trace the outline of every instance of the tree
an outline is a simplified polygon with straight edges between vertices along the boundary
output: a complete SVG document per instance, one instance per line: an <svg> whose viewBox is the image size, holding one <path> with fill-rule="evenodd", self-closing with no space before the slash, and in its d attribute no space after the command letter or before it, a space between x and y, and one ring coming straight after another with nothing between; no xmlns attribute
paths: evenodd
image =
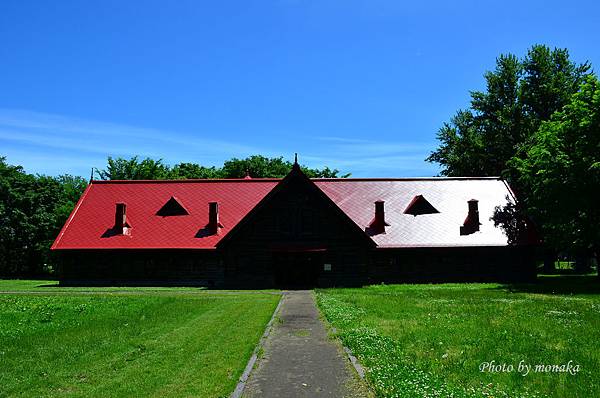
<svg viewBox="0 0 600 398"><path fill-rule="evenodd" d="M530 217L544 221L540 223L546 242L557 248L574 248L577 252L593 250L600 261L600 207L598 198L600 197L600 82L595 76L587 76L577 93L573 94L564 109L553 114L550 121L543 122L533 138L530 146L512 159L510 163L518 172L518 183L529 188L529 193L524 200L524 204Z"/></svg>
<svg viewBox="0 0 600 398"><path fill-rule="evenodd" d="M568 51L564 49L552 49L542 45L534 45L522 60L511 54L498 56L495 70L485 74L486 91L475 91L471 93L471 104L470 109L458 111L456 115L437 132L440 145L426 160L442 165L441 174L449 176L511 176L513 172L506 163L528 142L544 120L567 104L571 96L590 73L590 63L577 64L570 60Z"/></svg>
<svg viewBox="0 0 600 398"><path fill-rule="evenodd" d="M427 158L427 161L440 163L445 166L441 173L442 175L453 176L478 176L487 175L483 138L475 121L475 117L472 111L468 110L459 110L449 123L444 123L443 127L439 130L437 137L441 143L440 147Z"/></svg>
<svg viewBox="0 0 600 398"><path fill-rule="evenodd" d="M283 160L283 157L269 158L259 155L254 155L243 159L233 158L227 161L225 161L222 169L224 178L241 178L245 177L247 172L252 178L281 178L288 174L292 166L291 162Z"/></svg>
<svg viewBox="0 0 600 398"><path fill-rule="evenodd" d="M269 158L259 155L254 155L244 159L240 159L234 158L225 162L222 170L224 178L243 178L247 173L254 178L282 178L286 176L294 165L289 161L284 160L283 157ZM339 170L327 167L320 169L314 168L309 168L305 166L300 167L306 175L311 178L346 178L350 176L350 173L339 176Z"/></svg>
<svg viewBox="0 0 600 398"><path fill-rule="evenodd" d="M129 159L108 157L106 170L98 170L97 173L102 180L142 180L167 179L171 176L169 167L162 163L162 159L154 160L150 158L146 158L140 161L137 155Z"/></svg>
<svg viewBox="0 0 600 398"><path fill-rule="evenodd" d="M194 163L179 163L171 169L169 174L169 178L174 179L207 179L222 178L222 170L217 168L213 166L209 167L202 166Z"/></svg>
<svg viewBox="0 0 600 398"><path fill-rule="evenodd" d="M140 161L138 155L129 159L108 157L107 168L96 172L99 177L104 180L175 179L235 178L243 178L248 174L254 178L281 178L286 176L292 168L292 163L283 159L283 157L270 158L259 155L254 155L243 159L233 158L225 162L222 168L204 166L194 163L179 163L172 167L163 163L162 159L156 160L146 158ZM300 166L309 178L338 178L339 170L326 167L322 169ZM350 176L350 173L340 176L344 178Z"/></svg>
<svg viewBox="0 0 600 398"><path fill-rule="evenodd" d="M543 45L533 45L522 60L511 54L498 56L495 70L485 74L486 90L471 92L471 108L458 111L456 115L438 131L439 146L426 160L442 165L441 174L449 176L502 176L508 179L519 200L516 204L498 209L494 217L496 224L503 227L512 241L521 240L530 232L532 224L526 202L531 190L526 181L519 178L519 172L510 161L518 154L525 156L540 125L569 102L571 97L591 73L590 63L577 64L570 60L567 49L552 49ZM553 269L557 248L551 246L551 240L545 240L545 265ZM535 220L540 224L546 223L542 215ZM514 229L527 227L529 231Z"/></svg>
<svg viewBox="0 0 600 398"><path fill-rule="evenodd" d="M351 173L339 174L339 169L331 169L326 166L322 169L312 169L304 166L300 166L306 175L310 178L347 178L351 176Z"/></svg>
<svg viewBox="0 0 600 398"><path fill-rule="evenodd" d="M65 175L60 177L36 176L26 173L21 166L13 166L6 163L5 158L0 157L0 276L40 276L48 272L53 264L49 248L86 186L86 182L82 178Z"/></svg>
<svg viewBox="0 0 600 398"><path fill-rule="evenodd" d="M5 276L15 274L22 270L28 248L31 244L35 226L29 222L28 213L32 207L31 199L35 177L26 174L20 166L14 166L7 164L3 156L0 160L0 273Z"/></svg>

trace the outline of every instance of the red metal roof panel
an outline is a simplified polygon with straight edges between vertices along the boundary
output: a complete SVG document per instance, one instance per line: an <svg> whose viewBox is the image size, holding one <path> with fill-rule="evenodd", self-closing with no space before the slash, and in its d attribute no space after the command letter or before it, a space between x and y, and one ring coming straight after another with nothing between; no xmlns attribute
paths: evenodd
<svg viewBox="0 0 600 398"><path fill-rule="evenodd" d="M364 230L374 217L374 201L381 200L385 202L385 221L390 225L385 228L385 233L370 236L380 247L418 247L477 246L504 246L508 244L506 236L501 228L495 227L491 219L495 206L507 204L507 196L512 202L512 195L504 181L498 178L424 178L420 179L361 180L343 179L315 181L316 185L326 193L352 220ZM468 212L467 201L471 199L477 199L479 206L480 231L467 235L461 236L459 230ZM418 195L422 195L440 213L418 215L404 214L406 207Z"/></svg>
<svg viewBox="0 0 600 398"><path fill-rule="evenodd" d="M214 248L216 243L235 225L277 184L278 180L257 180L225 180L165 181L95 182L91 184L53 245L53 249L117 249L168 248L188 248L199 249ZM127 222L131 227L131 235L102 236L114 225L115 207L116 202L127 203ZM220 210L220 221L223 226L219 234L202 237L197 237L198 232L208 224L208 203L214 201L219 202ZM155 214L172 196L176 197L190 214L163 217Z"/></svg>
<svg viewBox="0 0 600 398"><path fill-rule="evenodd" d="M88 187L53 245L52 249L214 249L217 243L261 201L281 180L277 179L243 179L237 180L127 181L110 181L94 182ZM371 239L380 247L504 246L508 244L506 236L500 228L496 228L490 219L495 207L513 200L512 193L503 180L496 178L411 178L407 179L314 179L315 184L364 231L374 217L374 201L385 200L385 221L390 225L385 228L385 233L373 235ZM468 199L478 199L481 229L473 234L461 236L459 232L467 214ZM116 202L127 203L127 222L131 227L131 235L106 236L114 224ZM220 223L224 226L218 235L203 236L197 233L208 224L208 202L219 202ZM422 195L439 213L413 216L404 212L407 206L417 195ZM161 217L155 213L174 195L190 214Z"/></svg>

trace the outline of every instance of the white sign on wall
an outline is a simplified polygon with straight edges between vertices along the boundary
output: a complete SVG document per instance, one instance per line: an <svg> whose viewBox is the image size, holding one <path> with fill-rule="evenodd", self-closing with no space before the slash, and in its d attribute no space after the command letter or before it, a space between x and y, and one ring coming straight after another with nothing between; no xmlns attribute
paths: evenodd
<svg viewBox="0 0 600 398"><path fill-rule="evenodd" d="M331 271L332 267L332 265L328 263L325 263L324 266L324 271Z"/></svg>

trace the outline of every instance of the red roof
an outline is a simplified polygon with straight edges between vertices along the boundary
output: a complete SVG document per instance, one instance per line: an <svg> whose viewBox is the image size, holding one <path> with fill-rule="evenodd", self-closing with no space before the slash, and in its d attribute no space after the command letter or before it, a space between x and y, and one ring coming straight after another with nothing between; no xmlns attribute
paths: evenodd
<svg viewBox="0 0 600 398"><path fill-rule="evenodd" d="M385 202L385 221L390 225L385 228L385 233L370 236L379 247L420 247L463 246L506 246L508 242L503 230L495 225L490 219L493 215L495 207L513 200L513 196L506 183L498 178L422 178L418 179L366 179L362 180L342 179L315 181L316 185L324 191L353 221L364 229L374 217L374 202L380 200ZM460 235L459 230L468 213L467 200L478 199L480 227L479 231L469 235ZM416 215L406 214L405 210L417 195L422 195L439 213Z"/></svg>
<svg viewBox="0 0 600 398"><path fill-rule="evenodd" d="M85 192L54 243L51 249L214 249L217 243L259 203L281 180L277 179L240 179L234 180L125 181L93 181ZM385 221L389 224L384 233L370 236L379 247L480 246L507 246L507 238L501 229L495 227L490 219L495 206L503 205L512 195L508 187L500 178L421 178L417 179L314 179L315 184L364 231L374 217L374 201L385 200ZM458 232L467 214L467 201L474 198L479 201L480 231L462 237ZM127 204L127 223L131 226L130 235L102 237L114 224L115 206L119 201ZM197 233L208 224L208 202L219 202L220 223L224 226L218 235L201 236ZM439 213L414 216L403 212L416 195L422 195ZM190 214L163 217L155 214L173 195Z"/></svg>
<svg viewBox="0 0 600 398"><path fill-rule="evenodd" d="M212 249L280 180L246 179L244 180L192 180L170 181L95 181L90 184L52 246L53 249L106 249L125 248L136 249L159 248L177 248ZM101 238L114 224L116 202L127 203L127 222L131 227L131 235L118 235L107 238ZM210 235L200 238L196 237L199 231L208 224L208 202L219 202L220 223L224 226L218 235ZM161 217L155 214L173 195L183 206L190 215Z"/></svg>

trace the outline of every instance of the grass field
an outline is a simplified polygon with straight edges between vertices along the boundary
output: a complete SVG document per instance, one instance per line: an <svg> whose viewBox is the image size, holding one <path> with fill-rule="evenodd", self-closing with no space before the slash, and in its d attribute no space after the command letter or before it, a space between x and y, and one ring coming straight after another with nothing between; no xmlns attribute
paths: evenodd
<svg viewBox="0 0 600 398"><path fill-rule="evenodd" d="M82 288L36 287L53 283L45 281L0 281L0 328L0 396L144 396L167 397L191 396L214 397L228 396L232 391L279 300L279 295L267 293L208 292L192 288Z"/></svg>
<svg viewBox="0 0 600 398"><path fill-rule="evenodd" d="M319 306L339 337L368 369L367 377L378 396L397 397L600 397L600 282L596 277L558 277L541 277L539 283L531 285L465 284L371 286L360 289L325 289L316 291ZM526 368L519 372L520 361L525 365L564 365L546 372L532 367L526 376ZM579 372L571 374L565 364L579 365ZM482 363L495 361L493 368L482 370Z"/></svg>

